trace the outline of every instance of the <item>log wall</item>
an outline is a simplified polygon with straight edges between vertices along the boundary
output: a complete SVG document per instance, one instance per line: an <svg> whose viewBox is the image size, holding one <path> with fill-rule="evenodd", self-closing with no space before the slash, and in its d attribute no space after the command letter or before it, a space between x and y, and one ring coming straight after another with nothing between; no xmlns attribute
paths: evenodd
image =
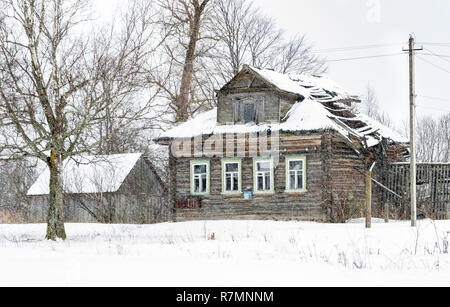
<svg viewBox="0 0 450 307"><path fill-rule="evenodd" d="M321 152L322 136L319 134L303 136L282 136L280 142L280 159L274 171L275 194L253 195L253 200L244 200L243 194L235 195L222 195L222 169L221 157L210 158L210 195L201 197L201 208L193 209L176 209L176 221L203 219L261 219L284 220L318 220L322 221L326 219L322 205L323 198L322 194L323 176L324 169ZM307 157L307 193L286 193L286 181L285 164L286 156L303 155ZM177 159L176 171L177 189L176 199L181 200L190 198L190 164L191 158ZM242 159L242 186L244 190L248 187L253 187L253 158L247 156ZM247 146L250 142L257 142L248 136ZM246 153L248 155L248 146Z"/></svg>
<svg viewBox="0 0 450 307"><path fill-rule="evenodd" d="M350 210L359 211L363 209L365 190L364 169L364 159L359 156L357 152L348 146L341 137L331 132L324 132L302 135L281 135L280 140L280 160L275 169L275 193L267 195L253 195L253 200L245 200L242 194L230 196L222 194L222 157L216 157L178 158L176 164L176 199L184 203L191 198L200 198L200 208L177 208L176 213L176 221L180 221L204 219L256 219L289 220L342 221ZM286 156L306 155L307 163L307 191L303 193L286 193ZM197 197L190 195L190 163L193 159L210 160L210 195ZM242 161L242 188L253 187L253 158L246 156ZM250 139L248 135L246 155L248 153L248 144L256 141Z"/></svg>

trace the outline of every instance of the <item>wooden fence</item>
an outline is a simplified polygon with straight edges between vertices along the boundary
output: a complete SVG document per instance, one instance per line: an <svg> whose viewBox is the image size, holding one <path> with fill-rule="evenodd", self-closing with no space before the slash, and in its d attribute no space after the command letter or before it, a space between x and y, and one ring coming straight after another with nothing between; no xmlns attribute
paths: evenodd
<svg viewBox="0 0 450 307"><path fill-rule="evenodd" d="M429 217L435 219L450 219L450 163L417 163L417 204L419 217ZM382 191L382 201L388 205L391 211L391 216L395 218L410 218L410 163L395 163L388 166L387 170L383 176L384 185L390 189L398 195L386 191Z"/></svg>

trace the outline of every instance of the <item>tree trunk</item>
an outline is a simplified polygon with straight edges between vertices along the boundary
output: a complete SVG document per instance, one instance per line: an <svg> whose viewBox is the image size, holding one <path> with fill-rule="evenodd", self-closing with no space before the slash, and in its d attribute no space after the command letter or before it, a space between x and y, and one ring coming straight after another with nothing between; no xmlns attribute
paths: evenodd
<svg viewBox="0 0 450 307"><path fill-rule="evenodd" d="M173 155L173 145L172 141L169 145L169 156L168 175L168 179L169 183L168 188L168 202L169 212L171 215L170 219L175 223L177 218L176 213L176 161Z"/></svg>
<svg viewBox="0 0 450 307"><path fill-rule="evenodd" d="M185 60L181 82L180 93L176 103L177 107L176 122L183 122L187 121L189 117L188 113L189 105L189 97L191 89L192 81L194 73L194 64L196 57L196 47L200 37L200 33L201 21L205 8L209 0L204 0L201 6L196 0L194 3L194 13L192 18L190 21L190 26L191 30L189 39L189 43L186 52Z"/></svg>
<svg viewBox="0 0 450 307"><path fill-rule="evenodd" d="M49 165L50 169L50 187L49 204L47 224L47 232L46 239L55 241L57 238L65 240L66 236L64 224L64 211L63 192L62 169L62 164L61 157L53 152L52 151Z"/></svg>

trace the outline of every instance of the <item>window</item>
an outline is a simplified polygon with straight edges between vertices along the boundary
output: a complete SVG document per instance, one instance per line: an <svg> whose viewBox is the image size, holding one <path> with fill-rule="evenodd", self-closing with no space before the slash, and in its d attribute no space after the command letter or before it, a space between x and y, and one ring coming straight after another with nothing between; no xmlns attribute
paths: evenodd
<svg viewBox="0 0 450 307"><path fill-rule="evenodd" d="M254 179L255 193L274 193L274 176L273 161L270 159L255 159L254 164Z"/></svg>
<svg viewBox="0 0 450 307"><path fill-rule="evenodd" d="M241 181L241 160L229 160L225 159L222 161L223 179L223 194L229 194L240 193L242 192Z"/></svg>
<svg viewBox="0 0 450 307"><path fill-rule="evenodd" d="M209 161L191 161L191 195L205 195L209 194L210 174L210 165Z"/></svg>
<svg viewBox="0 0 450 307"><path fill-rule="evenodd" d="M306 191L306 157L301 156L299 157L286 157L286 188L288 192L302 192Z"/></svg>
<svg viewBox="0 0 450 307"><path fill-rule="evenodd" d="M255 122L255 107L254 103L247 103L245 104L244 105L244 124L253 123Z"/></svg>
<svg viewBox="0 0 450 307"><path fill-rule="evenodd" d="M265 118L264 112L265 108L265 104L264 97L249 97L244 99L235 99L233 102L233 119L234 123L241 123L245 124L256 123L256 124L264 122Z"/></svg>

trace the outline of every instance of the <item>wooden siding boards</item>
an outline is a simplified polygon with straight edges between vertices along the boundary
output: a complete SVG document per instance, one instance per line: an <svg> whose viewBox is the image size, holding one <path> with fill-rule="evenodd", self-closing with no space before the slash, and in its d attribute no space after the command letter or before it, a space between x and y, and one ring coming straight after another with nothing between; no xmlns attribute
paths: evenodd
<svg viewBox="0 0 450 307"><path fill-rule="evenodd" d="M217 152L218 157L208 158L202 157L198 159L209 159L211 167L210 176L210 195L201 197L201 207L196 209L176 209L176 221L201 220L236 219L297 220L328 221L338 222L343 206L351 206L362 213L364 209L365 189L364 172L372 162L367 154L361 155L347 145L341 136L333 132L322 132L299 135L281 134L280 139L280 159L274 170L275 193L271 194L253 194L253 200L244 200L243 194L231 195L223 195L222 190L222 160L223 152ZM285 163L286 157L298 155L305 156L307 160L307 192L286 193L286 167ZM190 161L196 158L178 158L176 164L176 199L183 200L194 198L190 193ZM242 186L243 192L249 188L254 189L253 166L253 158L248 157L250 145L257 141L247 134L246 139L246 157L242 159ZM381 206L382 196L374 197L374 206ZM378 192L374 186L374 195Z"/></svg>
<svg viewBox="0 0 450 307"><path fill-rule="evenodd" d="M219 146L210 151L208 156L215 155L212 159L201 155L194 157L194 144L191 149L191 158L170 158L174 184L172 190L176 201L183 203L191 201L196 203L200 202L200 208L182 209L174 209L174 220L179 221L193 220L242 219L307 220L322 221L342 221L342 205L363 209L365 198L365 171L373 161L377 161L376 148L363 148L359 139L346 140L336 132L326 130L322 131L306 131L289 134L281 133L279 141L279 161L274 170L274 194L253 194L253 200L244 200L243 194L225 196L222 192L222 158L242 158L242 190L254 189L254 161L248 153L257 148L258 142L254 134L243 137L238 135L228 135L223 138L223 148ZM244 70L218 92L217 125L228 125L241 124L243 120L243 104L247 101L264 101L264 105L259 107L257 122L274 123L282 122L288 112L296 102L302 100L301 96L281 91L252 74ZM307 192L287 193L285 159L290 156L306 156L306 164ZM199 198L190 194L190 160L210 160L210 194ZM404 151L404 146L393 150L387 146L387 155L380 159L404 161L397 156ZM238 140L245 139L244 154L237 152L239 147ZM374 172L384 177L384 164L380 163L382 169ZM231 143L235 145L232 152L223 152L229 149L225 146ZM374 193L375 202L381 202L383 197ZM350 100L343 103L350 104Z"/></svg>
<svg viewBox="0 0 450 307"><path fill-rule="evenodd" d="M82 209L80 205L80 201L87 205L90 210L97 208L103 208L102 212L109 211L110 217L110 222L119 223L146 224L168 221L171 214L169 208L165 188L157 174L149 168L143 157L137 162L135 167L130 172L117 192L113 193L83 194L72 195L72 194L65 195L65 221L73 223L93 223L98 222L87 211ZM30 197L31 203L27 221L31 223L42 223L46 221L48 206L48 195ZM105 209L105 206L111 206L110 209Z"/></svg>
<svg viewBox="0 0 450 307"><path fill-rule="evenodd" d="M244 200L243 194L233 195L223 195L222 190L222 168L221 157L210 158L211 166L210 195L202 196L201 208L195 209L176 209L176 220L180 221L200 219L253 219L310 220L323 221L328 220L322 206L323 200L324 163L321 151L323 137L319 134L306 136L282 136L280 142L280 160L274 171L275 192L271 194L253 194L253 200ZM286 193L286 177L285 162L286 156L303 155L307 160L306 174L307 178L307 192L291 193ZM193 198L190 194L190 164L191 158L179 158L176 164L177 179L176 198L181 199ZM242 161L242 187L244 191L249 187L253 190L254 186L253 169L253 158L245 157ZM248 155L248 146L246 152Z"/></svg>
<svg viewBox="0 0 450 307"><path fill-rule="evenodd" d="M255 108L258 112L257 119L258 122L264 122L275 123L280 121L280 98L276 93L272 92L260 93L255 94L244 92L233 94L225 96L219 96L218 100L219 100L217 113L218 123L223 125L239 123L243 122L244 104L249 101L256 102Z"/></svg>
<svg viewBox="0 0 450 307"><path fill-rule="evenodd" d="M420 215L437 219L446 219L450 218L450 164L446 163L417 163L417 201L418 211ZM402 218L410 218L410 209L409 205L410 199L410 165L406 163L390 164L384 182L386 186L404 198L402 200L395 196L387 192L383 193L383 197L389 205L394 216L398 216Z"/></svg>

